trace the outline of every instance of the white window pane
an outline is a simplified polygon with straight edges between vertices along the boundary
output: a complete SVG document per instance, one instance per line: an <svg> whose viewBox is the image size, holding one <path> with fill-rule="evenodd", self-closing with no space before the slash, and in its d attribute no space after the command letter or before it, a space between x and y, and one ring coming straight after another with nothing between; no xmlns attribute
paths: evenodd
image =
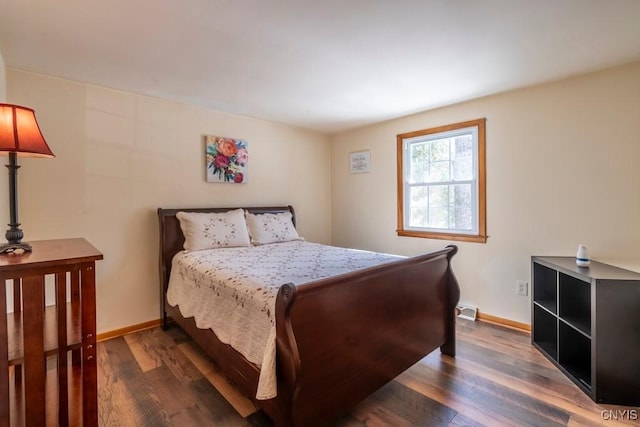
<svg viewBox="0 0 640 427"><path fill-rule="evenodd" d="M472 188L471 184L457 184L452 186L452 196L454 199L454 204L458 206L466 205L467 206L471 206L473 203L473 197Z"/></svg>
<svg viewBox="0 0 640 427"><path fill-rule="evenodd" d="M410 192L410 196L411 206L422 206L427 207L428 188L425 186L421 186L419 187L411 187Z"/></svg>
<svg viewBox="0 0 640 427"><path fill-rule="evenodd" d="M430 208L437 207L447 208L449 205L449 185L435 185L429 187L428 203Z"/></svg>
<svg viewBox="0 0 640 427"><path fill-rule="evenodd" d="M428 209L425 207L412 207L410 210L409 227L419 227L424 228L428 227Z"/></svg>
<svg viewBox="0 0 640 427"><path fill-rule="evenodd" d="M449 229L449 211L448 207L429 207L429 218L428 227L434 229Z"/></svg>
<svg viewBox="0 0 640 427"><path fill-rule="evenodd" d="M429 192L428 203L429 209L428 228L445 229L449 228L449 217L450 193L448 185L441 185L437 186L429 186Z"/></svg>
<svg viewBox="0 0 640 427"><path fill-rule="evenodd" d="M423 157L428 155L428 143L426 142L421 142L417 143L413 143L410 145L412 152L412 156L416 156L420 157L424 160L426 160L426 157Z"/></svg>
<svg viewBox="0 0 640 427"><path fill-rule="evenodd" d="M435 140L430 142L430 160L433 162L445 160L450 160L449 144L450 138L444 138L446 139Z"/></svg>
<svg viewBox="0 0 640 427"><path fill-rule="evenodd" d="M410 145L410 159L412 163L417 162L429 162L429 151L427 143L415 143Z"/></svg>
<svg viewBox="0 0 640 427"><path fill-rule="evenodd" d="M473 136L470 134L460 136L456 137L453 146L453 157L457 159L462 158L471 158L473 155Z"/></svg>
<svg viewBox="0 0 640 427"><path fill-rule="evenodd" d="M452 171L452 180L456 181L469 180L473 179L473 167L472 158L463 158L465 157L452 161L451 167Z"/></svg>
<svg viewBox="0 0 640 427"><path fill-rule="evenodd" d="M438 161L430 164L429 174L427 182L437 182L450 181L450 161Z"/></svg>
<svg viewBox="0 0 640 427"><path fill-rule="evenodd" d="M429 152L427 143L420 143L418 144L412 144L409 146L410 154L410 158L408 182L412 184L417 183L425 182L428 180L429 162Z"/></svg>
<svg viewBox="0 0 640 427"><path fill-rule="evenodd" d="M426 182L428 178L428 163L424 162L417 162L411 164L410 169L409 183L413 184L418 183Z"/></svg>
<svg viewBox="0 0 640 427"><path fill-rule="evenodd" d="M462 231L469 231L473 230L474 226L472 222L472 210L470 206L456 206L456 207L453 213L452 228Z"/></svg>
<svg viewBox="0 0 640 427"><path fill-rule="evenodd" d="M474 204L472 188L472 184L457 184L453 185L435 185L410 187L409 192L410 202L408 223L409 227L420 227L443 230L449 229L463 231L470 231L474 229Z"/></svg>
<svg viewBox="0 0 640 427"><path fill-rule="evenodd" d="M410 200L410 211L409 226L414 227L426 227L428 224L427 208L428 204L428 187L412 187L409 194Z"/></svg>
<svg viewBox="0 0 640 427"><path fill-rule="evenodd" d="M451 218L452 228L458 230L469 231L474 228L474 217L473 213L474 209L474 205L473 194L471 184L451 185L451 197L453 201L452 204L454 207L451 212Z"/></svg>

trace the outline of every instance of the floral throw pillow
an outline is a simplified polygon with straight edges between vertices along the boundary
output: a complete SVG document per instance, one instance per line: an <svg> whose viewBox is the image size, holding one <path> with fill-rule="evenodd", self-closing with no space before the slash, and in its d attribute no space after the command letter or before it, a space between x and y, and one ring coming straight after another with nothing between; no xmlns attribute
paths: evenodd
<svg viewBox="0 0 640 427"><path fill-rule="evenodd" d="M246 217L246 221L252 243L256 245L289 241L294 240L303 240L298 234L293 224L291 212L272 214L252 214L247 212Z"/></svg>
<svg viewBox="0 0 640 427"><path fill-rule="evenodd" d="M176 215L179 221L185 240L183 247L185 250L192 251L225 247L229 247L250 246L250 240L242 208L221 213L210 213L178 212Z"/></svg>

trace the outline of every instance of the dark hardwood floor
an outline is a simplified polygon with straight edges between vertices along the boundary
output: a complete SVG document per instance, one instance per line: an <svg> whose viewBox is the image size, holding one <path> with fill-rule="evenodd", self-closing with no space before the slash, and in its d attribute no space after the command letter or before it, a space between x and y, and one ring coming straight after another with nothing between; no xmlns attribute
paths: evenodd
<svg viewBox="0 0 640 427"><path fill-rule="evenodd" d="M530 335L485 323L458 320L457 356L453 358L434 352L336 421L335 426L545 426L640 425L640 408L621 407L595 404L530 345ZM255 409L251 401L240 395L179 328L174 326L166 331L156 328L99 343L99 404L100 426L271 426L268 418Z"/></svg>

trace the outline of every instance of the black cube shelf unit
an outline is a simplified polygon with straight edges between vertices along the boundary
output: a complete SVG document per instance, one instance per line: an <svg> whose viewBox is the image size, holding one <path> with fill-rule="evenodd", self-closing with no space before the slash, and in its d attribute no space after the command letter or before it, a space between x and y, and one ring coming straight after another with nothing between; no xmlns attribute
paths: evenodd
<svg viewBox="0 0 640 427"><path fill-rule="evenodd" d="M598 262L592 261L590 267L577 267L574 257L532 257L532 344L536 347L592 399L599 403L640 406L640 274Z"/></svg>

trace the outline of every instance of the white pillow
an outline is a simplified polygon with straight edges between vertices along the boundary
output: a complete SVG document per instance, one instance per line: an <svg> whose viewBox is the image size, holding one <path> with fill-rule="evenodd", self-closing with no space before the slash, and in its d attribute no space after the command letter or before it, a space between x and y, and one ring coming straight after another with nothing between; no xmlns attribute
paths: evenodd
<svg viewBox="0 0 640 427"><path fill-rule="evenodd" d="M246 217L246 221L251 239L251 243L257 245L295 240L303 240L298 234L293 224L292 218L292 214L289 212L274 214L264 213L266 214L254 214L247 212Z"/></svg>
<svg viewBox="0 0 640 427"><path fill-rule="evenodd" d="M186 250L193 251L216 248L229 247L250 246L250 240L244 216L244 211L240 209L219 213L178 212L176 215L179 221L185 240L183 247Z"/></svg>

